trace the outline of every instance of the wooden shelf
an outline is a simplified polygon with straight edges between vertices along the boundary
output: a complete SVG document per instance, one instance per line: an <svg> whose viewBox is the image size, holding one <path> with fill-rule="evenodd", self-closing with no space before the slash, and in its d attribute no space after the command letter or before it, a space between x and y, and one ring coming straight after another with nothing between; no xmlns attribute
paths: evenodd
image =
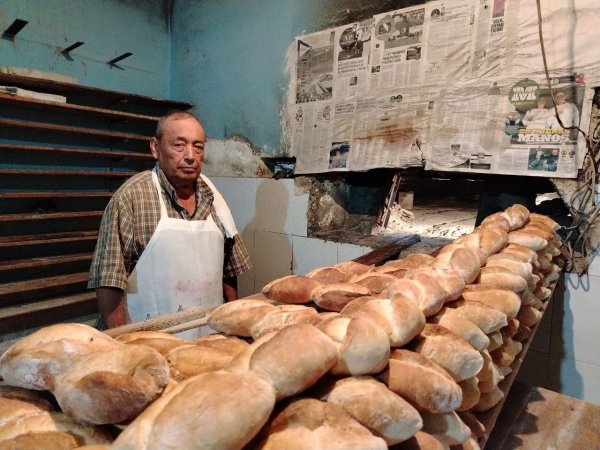
<svg viewBox="0 0 600 450"><path fill-rule="evenodd" d="M109 177L128 178L136 174L138 172L126 171L114 171L92 170L57 170L35 169L0 169L0 174L9 175L30 175L61 176L74 176L97 177Z"/></svg>
<svg viewBox="0 0 600 450"><path fill-rule="evenodd" d="M55 191L40 191L36 192L0 192L0 199L13 199L36 198L96 198L110 198L114 192L92 192L70 191L65 191L61 192Z"/></svg>
<svg viewBox="0 0 600 450"><path fill-rule="evenodd" d="M17 247L63 243L72 242L83 242L97 239L98 231L92 231L63 232L55 233L49 233L30 235L21 235L0 237L0 248Z"/></svg>
<svg viewBox="0 0 600 450"><path fill-rule="evenodd" d="M123 102L161 109L165 112L170 109L180 109L185 110L190 109L193 105L189 103L171 100L155 98L141 95L108 90L75 84L30 77L16 75L0 74L0 85L20 87L24 89L43 92L65 96L68 98L73 95L85 96L95 99L99 99L114 104Z"/></svg>
<svg viewBox="0 0 600 450"><path fill-rule="evenodd" d="M87 253L64 254L53 256L30 258L18 260L12 260L0 262L0 271L8 270L29 269L54 265L85 261L91 261L93 256L93 252L89 252Z"/></svg>
<svg viewBox="0 0 600 450"><path fill-rule="evenodd" d="M9 307L0 309L0 320L13 319L20 316L27 316L31 314L45 312L51 309L60 308L70 306L68 307L84 303L95 303L96 301L95 291L91 290L85 292L69 296L51 299L40 302L36 302L25 305Z"/></svg>
<svg viewBox="0 0 600 450"><path fill-rule="evenodd" d="M0 284L0 299L7 297L17 296L22 294L31 293L35 291L46 290L53 288L60 288L68 286L81 285L87 284L89 274L84 272L37 279L8 283Z"/></svg>
<svg viewBox="0 0 600 450"><path fill-rule="evenodd" d="M36 220L65 219L95 217L102 217L104 211L71 211L69 212L36 213L4 214L0 216L0 222L12 222Z"/></svg>
<svg viewBox="0 0 600 450"><path fill-rule="evenodd" d="M115 132L98 129L94 129L77 127L47 123L8 119L0 119L0 126L2 127L31 130L36 130L46 132L58 132L60 133L90 136L114 140L127 141L136 141L149 142L151 137L138 134Z"/></svg>
<svg viewBox="0 0 600 450"><path fill-rule="evenodd" d="M42 152L63 153L68 155L81 156L96 156L106 158L136 158L153 160L154 159L150 151L144 153L133 151L117 151L108 149L104 150L91 149L47 146L20 145L16 144L4 144L0 143L0 151Z"/></svg>
<svg viewBox="0 0 600 450"><path fill-rule="evenodd" d="M7 94L0 93L0 104L6 104L12 106L34 108L38 110L66 112L71 113L90 116L117 121L137 122L147 124L156 124L159 118L157 117L99 108L66 103L53 102Z"/></svg>

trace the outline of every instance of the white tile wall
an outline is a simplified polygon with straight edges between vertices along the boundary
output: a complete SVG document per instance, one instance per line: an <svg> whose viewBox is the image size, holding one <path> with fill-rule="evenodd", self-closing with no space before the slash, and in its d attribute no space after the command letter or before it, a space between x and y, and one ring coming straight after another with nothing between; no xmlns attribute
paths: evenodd
<svg viewBox="0 0 600 450"><path fill-rule="evenodd" d="M600 312L600 277L592 276L580 278L572 274L565 274L565 283L566 291L564 295L564 301L562 314L555 314L553 328L560 333L553 333L551 344L553 354L558 354L570 359L600 366L600 328L599 324Z"/></svg>
<svg viewBox="0 0 600 450"><path fill-rule="evenodd" d="M338 248L337 263L342 262L352 260L365 254L373 250L369 247L350 244L338 244Z"/></svg>
<svg viewBox="0 0 600 450"><path fill-rule="evenodd" d="M600 365L586 363L563 358L551 357L552 365L559 366L558 370L554 369L553 371L557 371L560 375L560 385L558 387L561 393L593 403L600 404Z"/></svg>
<svg viewBox="0 0 600 450"><path fill-rule="evenodd" d="M324 267L333 265L337 263L338 248L338 244L317 239L293 236L293 252L294 266L293 270L294 274L305 275L312 270L319 267Z"/></svg>

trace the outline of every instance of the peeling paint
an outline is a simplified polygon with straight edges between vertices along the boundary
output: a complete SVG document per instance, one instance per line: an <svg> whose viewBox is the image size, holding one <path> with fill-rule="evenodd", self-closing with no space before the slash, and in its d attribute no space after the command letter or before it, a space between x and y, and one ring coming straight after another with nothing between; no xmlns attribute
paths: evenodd
<svg viewBox="0 0 600 450"><path fill-rule="evenodd" d="M257 177L270 178L272 174L255 150L252 147L247 139L239 136L235 136L222 139L207 139L205 155L202 172L208 176L238 177L257 178Z"/></svg>

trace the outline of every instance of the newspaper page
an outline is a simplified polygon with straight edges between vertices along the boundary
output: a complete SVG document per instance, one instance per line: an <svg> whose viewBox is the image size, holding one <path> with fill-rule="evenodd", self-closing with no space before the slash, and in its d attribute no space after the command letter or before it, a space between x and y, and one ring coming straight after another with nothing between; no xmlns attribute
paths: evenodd
<svg viewBox="0 0 600 450"><path fill-rule="evenodd" d="M478 86L473 82L445 93L441 108L437 112L438 121L432 128L433 139L430 145L426 168L436 170L449 170L463 172L485 172L499 174L563 177L576 177L578 168L577 147L578 131L565 129L579 124L581 110L585 88L581 79L575 76L559 76L552 78L552 93L545 86L545 79L521 79L509 85L500 80L492 82L492 86ZM562 122L561 126L556 115L556 110Z"/></svg>

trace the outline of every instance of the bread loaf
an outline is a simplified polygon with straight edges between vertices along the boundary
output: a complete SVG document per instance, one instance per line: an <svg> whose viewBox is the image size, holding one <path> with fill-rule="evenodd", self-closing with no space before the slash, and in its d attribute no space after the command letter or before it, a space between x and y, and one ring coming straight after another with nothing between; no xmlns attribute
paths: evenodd
<svg viewBox="0 0 600 450"><path fill-rule="evenodd" d="M338 361L338 350L336 344L325 334L310 324L295 324L287 327L271 335L267 334L261 344L251 348L252 352L249 356L246 350L240 354L232 362L228 369L237 373L249 370L255 373L261 378L269 382L274 388L278 400L301 392L311 386L331 369ZM247 366L241 365L240 360L247 362Z"/></svg>
<svg viewBox="0 0 600 450"><path fill-rule="evenodd" d="M512 291L481 285L467 285L461 296L462 300L469 302L477 302L502 312L507 315L508 318L512 318L516 316L521 306L521 300L519 296Z"/></svg>
<svg viewBox="0 0 600 450"><path fill-rule="evenodd" d="M313 300L318 306L326 310L340 312L344 306L354 299L363 296L370 295L371 293L370 289L357 283L332 283L319 286L313 292Z"/></svg>
<svg viewBox="0 0 600 450"><path fill-rule="evenodd" d="M512 364L516 357L521 351L523 347L521 343L510 338L505 338L502 346L498 349L490 353L495 364L499 366L508 366Z"/></svg>
<svg viewBox="0 0 600 450"><path fill-rule="evenodd" d="M377 294L381 292L398 279L396 276L391 275L383 273L373 272L369 272L362 275L357 275L351 282L359 284L370 290L370 294Z"/></svg>
<svg viewBox="0 0 600 450"><path fill-rule="evenodd" d="M382 383L371 377L364 376L340 379L334 382L325 396L324 400L339 405L357 421L368 429L376 436L383 438L389 446L403 441L411 437L422 428L423 422L418 412L400 396L390 390Z"/></svg>
<svg viewBox="0 0 600 450"><path fill-rule="evenodd" d="M454 309L445 307L435 316L429 317L429 322L443 326L472 345L477 350L484 350L489 344L489 339L481 329L466 317Z"/></svg>
<svg viewBox="0 0 600 450"><path fill-rule="evenodd" d="M391 347L400 347L406 344L412 339L420 333L425 325L425 317L417 305L411 300L400 295L396 295L391 299L372 299L365 302L350 303L340 312L344 315L352 317L365 314L371 317L387 334Z"/></svg>
<svg viewBox="0 0 600 450"><path fill-rule="evenodd" d="M436 314L443 306L446 298L446 293L433 277L423 273L414 273L410 279L400 279L389 285L383 293L387 298L392 298L398 293L411 300L416 304L426 317Z"/></svg>
<svg viewBox="0 0 600 450"><path fill-rule="evenodd" d="M380 372L387 366L390 350L390 345L387 333L368 315L356 315L352 318L340 316L322 321L317 327L335 342L339 352L337 363L331 368L330 373L334 375L357 375L374 374Z"/></svg>
<svg viewBox="0 0 600 450"><path fill-rule="evenodd" d="M278 310L275 306L262 300L254 299L240 299L224 303L215 309L208 317L208 325L215 331L231 335L246 337L252 336L252 327L269 313Z"/></svg>
<svg viewBox="0 0 600 450"><path fill-rule="evenodd" d="M322 268L318 268L313 270L306 275L307 277L324 284L335 283L349 282L351 278L355 276L355 275L341 270L335 267L324 267Z"/></svg>
<svg viewBox="0 0 600 450"><path fill-rule="evenodd" d="M455 302L448 305L452 307L459 313L474 323L486 334L488 334L498 330L507 325L507 316L502 312L479 303L471 302L465 303L458 305Z"/></svg>
<svg viewBox="0 0 600 450"><path fill-rule="evenodd" d="M4 385L0 383L0 399L17 400L34 406L40 409L48 411L55 411L58 409L53 397L51 394L45 391L38 391L14 386ZM0 419L6 415L0 412Z"/></svg>
<svg viewBox="0 0 600 450"><path fill-rule="evenodd" d="M519 228L526 224L529 220L530 214L529 210L524 206L520 204L515 204L505 209L505 212L508 216L512 229Z"/></svg>
<svg viewBox="0 0 600 450"><path fill-rule="evenodd" d="M531 264L520 261L517 257L509 254L497 254L489 256L485 264L485 267L502 267L507 269L526 280L529 280L532 276L533 270Z"/></svg>
<svg viewBox="0 0 600 450"><path fill-rule="evenodd" d="M353 261L346 261L335 265L334 267L344 272L354 275L361 275L365 273L373 271L375 269L371 266L367 265Z"/></svg>
<svg viewBox="0 0 600 450"><path fill-rule="evenodd" d="M0 377L8 384L30 389L43 390L53 390L55 385L55 379L63 374L65 370L84 356L121 347L122 345L107 335L93 328L83 324L70 323L54 325L43 328L21 339L11 346L0 358Z"/></svg>
<svg viewBox="0 0 600 450"><path fill-rule="evenodd" d="M424 355L403 349L396 349L391 352L388 369L381 375L382 379L389 389L396 393L409 402L418 409L436 413L449 412L459 407L463 401L461 389L448 373L440 366Z"/></svg>
<svg viewBox="0 0 600 450"><path fill-rule="evenodd" d="M521 230L516 230L509 232L509 243L521 245L530 249L536 252L543 249L548 245L548 241L542 237L529 231Z"/></svg>
<svg viewBox="0 0 600 450"><path fill-rule="evenodd" d="M462 398L463 400L460 406L456 408L455 407L456 411L464 411L469 410L475 405L479 402L480 397L481 393L478 385L479 381L477 377L471 377L459 383L462 393Z"/></svg>
<svg viewBox="0 0 600 450"><path fill-rule="evenodd" d="M450 446L436 438L436 437L422 431L419 431L411 438L397 445L390 447L393 450L450 450Z"/></svg>
<svg viewBox="0 0 600 450"><path fill-rule="evenodd" d="M170 334L162 332L150 331L136 331L138 332L123 333L114 339L125 344L136 345L145 345L155 349L164 356L173 349L179 346L188 344L185 340Z"/></svg>
<svg viewBox="0 0 600 450"><path fill-rule="evenodd" d="M439 254L432 263L433 267L449 269L459 274L463 279L466 284L470 284L476 279L482 264L485 258L484 254L479 249L460 245L461 244L452 244L442 247Z"/></svg>
<svg viewBox="0 0 600 450"><path fill-rule="evenodd" d="M75 418L89 423L100 424L120 423L132 420L162 393L169 380L169 368L165 359L155 350L147 346L124 345L117 349L89 355L71 366L57 381L54 394L63 412Z"/></svg>
<svg viewBox="0 0 600 450"><path fill-rule="evenodd" d="M250 330L251 334L254 339L271 332L278 331L290 325L300 323L306 323L315 325L323 319L314 308L301 305L296 305L284 304L282 305L277 305L275 310L268 311L265 316L253 325Z"/></svg>
<svg viewBox="0 0 600 450"><path fill-rule="evenodd" d="M112 440L111 436L100 428L89 425L83 424L59 412L53 412L41 411L40 413L23 416L16 420L8 421L0 424L0 449L24 449L31 450L38 449L67 450L78 448L83 445L102 444L110 444Z"/></svg>
<svg viewBox="0 0 600 450"><path fill-rule="evenodd" d="M388 447L382 438L374 436L370 431L355 420L340 406L336 404L308 398L300 398L287 404L275 413L260 434L256 444L252 448L267 450L298 450L302 449L325 450L384 450Z"/></svg>
<svg viewBox="0 0 600 450"><path fill-rule="evenodd" d="M477 228L471 233L462 236L455 240L455 243L462 244L480 249L484 254L486 256L496 253L506 245L508 241L508 236L507 231L503 230L499 225L488 224Z"/></svg>
<svg viewBox="0 0 600 450"><path fill-rule="evenodd" d="M190 378L178 384L168 393L162 396L151 405L134 421L124 429L112 446L110 450L161 450L169 448L188 450L203 448L242 448L255 436L268 419L275 403L275 396L272 386L251 372L232 373L227 371L215 371Z"/></svg>
<svg viewBox="0 0 600 450"><path fill-rule="evenodd" d="M503 230L503 231L508 232L511 230L511 223L508 217L504 213L498 212L485 217L481 223L482 226L486 226L491 225L495 226Z"/></svg>
<svg viewBox="0 0 600 450"><path fill-rule="evenodd" d="M490 344L488 346L487 350L491 352L492 351L497 349L500 348L503 342L503 337L500 331L496 331L487 335L490 340Z"/></svg>
<svg viewBox="0 0 600 450"><path fill-rule="evenodd" d="M313 296L312 294L315 289L321 285L317 280L308 277L299 275L290 275L272 281L262 288L261 293L265 295L269 299L281 302L295 304L301 304L310 302Z"/></svg>
<svg viewBox="0 0 600 450"><path fill-rule="evenodd" d="M483 359L479 352L464 340L440 325L430 324L426 324L423 330L419 336L415 338L411 344L414 350L428 357L441 366L458 382L477 375L483 365Z"/></svg>
<svg viewBox="0 0 600 450"><path fill-rule="evenodd" d="M553 231L557 231L561 227L558 223L548 216L536 213L531 213L529 219L531 223L540 222L549 228Z"/></svg>
<svg viewBox="0 0 600 450"><path fill-rule="evenodd" d="M536 325L541 319L543 313L532 307L528 305L523 305L519 311L516 317L520 323L530 328Z"/></svg>
<svg viewBox="0 0 600 450"><path fill-rule="evenodd" d="M499 254L509 254L514 256L523 262L533 263L537 258L537 253L525 246L513 243L510 243L500 251Z"/></svg>
<svg viewBox="0 0 600 450"><path fill-rule="evenodd" d="M409 270L404 276L408 279L419 279L419 274L423 274L434 279L438 285L442 288L445 294L444 297L444 302L448 302L453 301L460 297L460 295L464 289L465 283L462 277L457 273L452 270L445 268L436 268L429 266Z"/></svg>
<svg viewBox="0 0 600 450"><path fill-rule="evenodd" d="M423 431L427 432L448 445L458 445L470 438L471 434L471 430L464 423L457 414L456 412L452 411L452 412L441 414L434 414L426 412L421 413L423 421Z"/></svg>
<svg viewBox="0 0 600 450"><path fill-rule="evenodd" d="M479 275L475 282L477 284L485 285L503 289L511 290L514 292L519 293L525 290L528 287L527 280L504 267L497 266L481 267Z"/></svg>
<svg viewBox="0 0 600 450"><path fill-rule="evenodd" d="M471 410L477 413L487 411L495 406L504 398L504 394L501 389L497 387L490 392L486 393L482 393L480 400Z"/></svg>

